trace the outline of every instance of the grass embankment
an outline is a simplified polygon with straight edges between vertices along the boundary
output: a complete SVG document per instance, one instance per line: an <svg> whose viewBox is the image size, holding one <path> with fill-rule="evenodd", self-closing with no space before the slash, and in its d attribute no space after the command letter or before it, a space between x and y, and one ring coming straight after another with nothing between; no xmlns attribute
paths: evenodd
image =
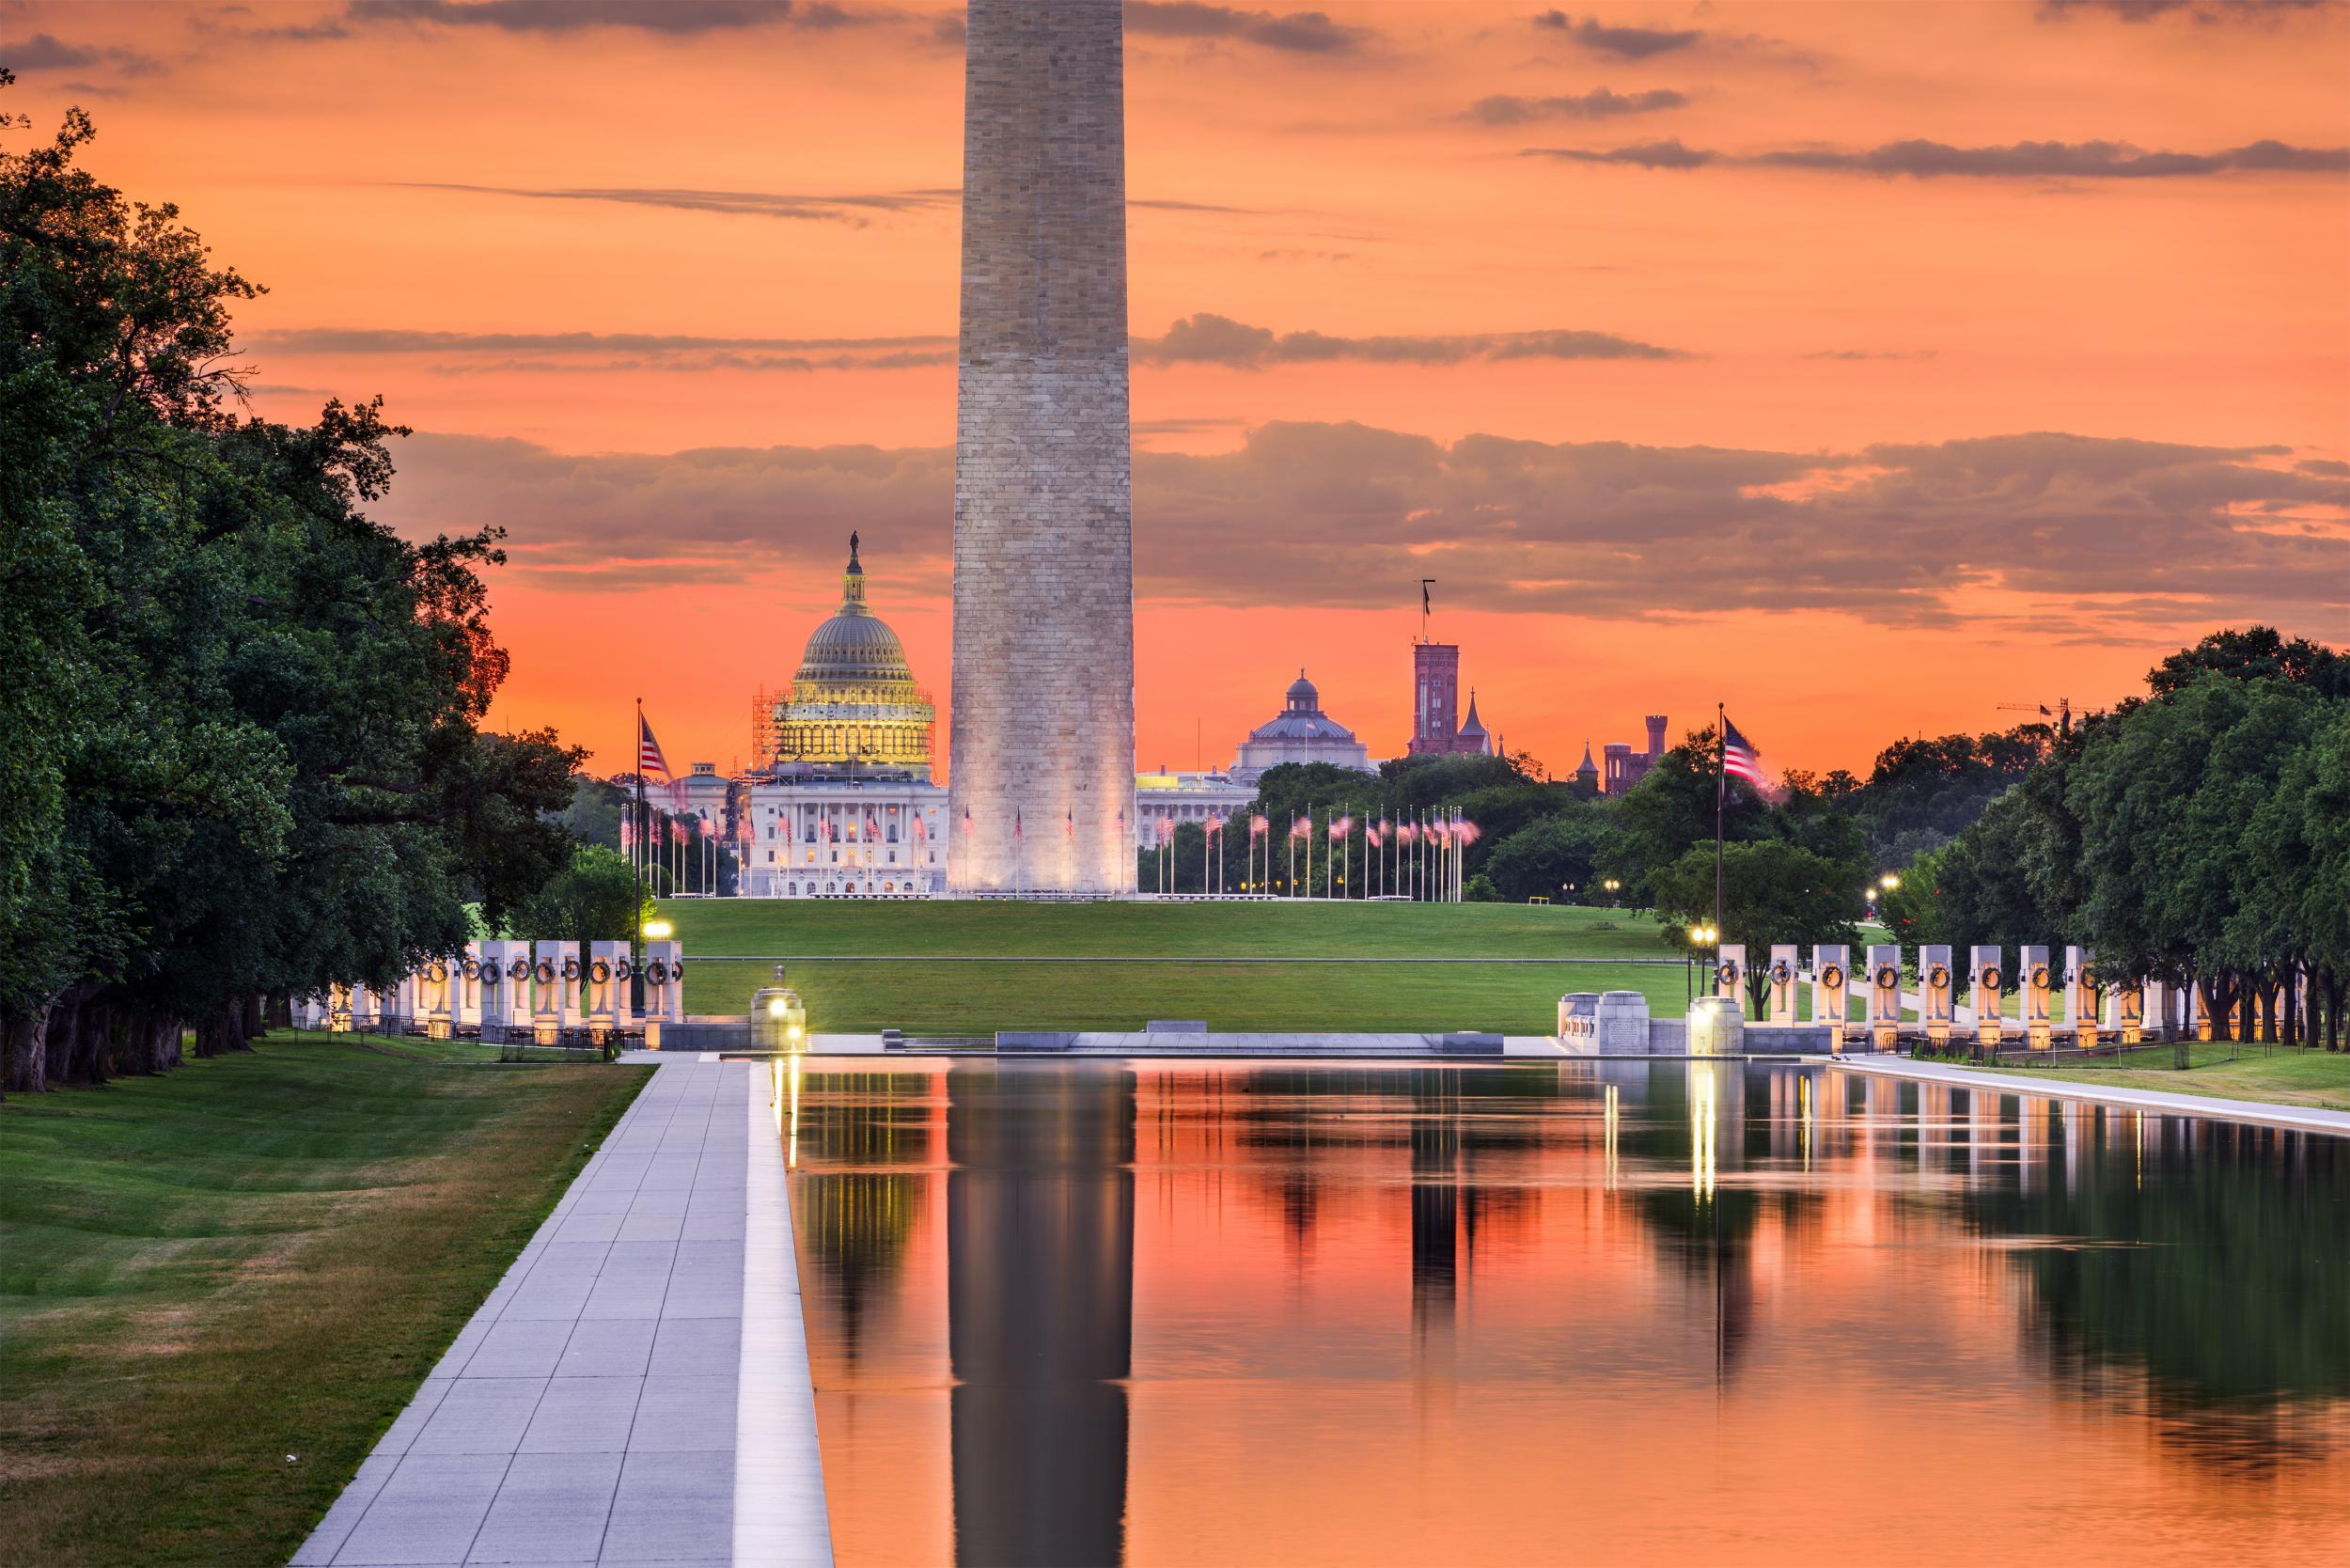
<svg viewBox="0 0 2350 1568"><path fill-rule="evenodd" d="M1385 904L1335 902L1029 904L1007 902L682 901L665 906L688 953L686 1008L693 1013L742 1012L756 988L772 982L772 964L702 962L717 955L785 956L818 1031L859 1032L893 1027L922 1034L986 1034L1000 1028L1134 1028L1153 1018L1197 1018L1229 1030L1423 1030L1474 1028L1547 1034L1555 1026L1558 996L1569 990L1640 989L1661 1013L1680 1015L1688 985L1679 963L1643 968L1622 960L1679 959L1644 915L1566 906ZM1388 960L1465 957L1470 964L1308 963L1329 958ZM1495 963L1496 959L1596 960L1570 964ZM941 958L1057 960L1057 962L938 963ZM1072 962L1118 958L1184 960L1179 963ZM844 962L839 955L886 956L886 962Z"/></svg>
<svg viewBox="0 0 2350 1568"><path fill-rule="evenodd" d="M278 1563L295 1549L643 1082L647 1070L630 1067L459 1068L406 1059L349 1043L281 1041L157 1076L0 1105L0 1563Z"/></svg>
<svg viewBox="0 0 2350 1568"><path fill-rule="evenodd" d="M2183 1070L2169 1067L2171 1047L2166 1045L2108 1064L2042 1068L2029 1066L1978 1070L2028 1080L2049 1080L2350 1111L2350 1054L2277 1045L2198 1043L2190 1046L2190 1066Z"/></svg>

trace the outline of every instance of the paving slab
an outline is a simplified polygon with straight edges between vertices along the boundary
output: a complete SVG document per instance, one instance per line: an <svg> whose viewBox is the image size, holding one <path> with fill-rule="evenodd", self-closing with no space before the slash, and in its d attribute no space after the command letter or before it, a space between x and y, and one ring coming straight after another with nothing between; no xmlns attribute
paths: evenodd
<svg viewBox="0 0 2350 1568"><path fill-rule="evenodd" d="M2350 1137L2350 1113L2317 1108L2056 1080L2043 1081L2017 1075L1880 1057L1845 1058L1834 1064L1845 1070L1914 1081L1940 1083L1983 1092L2039 1098L2063 1099L2123 1107L2161 1115L2228 1121Z"/></svg>
<svg viewBox="0 0 2350 1568"><path fill-rule="evenodd" d="M469 1564L691 1568L698 1564L830 1563L830 1545L769 1067L695 1055L645 1057L659 1069L292 1560L303 1567L463 1568ZM744 1389L785 1393L775 1409L744 1409ZM740 1498L761 1477L768 1485L742 1521ZM747 1433L752 1468L737 1448ZM780 1364L745 1368L753 1355Z"/></svg>

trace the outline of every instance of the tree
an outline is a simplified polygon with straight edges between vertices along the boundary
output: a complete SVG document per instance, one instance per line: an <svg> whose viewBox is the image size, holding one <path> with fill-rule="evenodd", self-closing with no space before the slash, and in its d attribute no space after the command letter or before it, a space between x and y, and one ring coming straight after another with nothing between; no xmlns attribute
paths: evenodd
<svg viewBox="0 0 2350 1568"><path fill-rule="evenodd" d="M622 855L599 845L577 845L572 849L567 866L514 910L509 928L513 934L526 933L540 939L575 940L583 946L595 941L634 941L640 917L650 918L654 907L649 895L639 903L639 886L634 868Z"/></svg>
<svg viewBox="0 0 2350 1568"><path fill-rule="evenodd" d="M2177 694L2207 673L2239 682L2273 679L2306 686L2329 698L2350 698L2350 657L2303 638L2287 639L2274 628L2259 625L2242 629L2225 629L2209 635L2194 646L2165 658L2148 676L2149 691L2157 698Z"/></svg>
<svg viewBox="0 0 2350 1568"><path fill-rule="evenodd" d="M1775 943L1858 945L1858 889L1848 870L1781 839L1725 845L1722 859L1722 942L1745 946L1753 964ZM1654 875L1655 906L1668 946L1685 948L1687 927L1714 919L1716 864L1711 846L1692 850Z"/></svg>
<svg viewBox="0 0 2350 1568"><path fill-rule="evenodd" d="M1613 807L1614 819L1621 835L1612 869L1628 883L1637 902L1653 902L1653 877L1701 840L1710 847L1715 837L1717 745L1713 728L1690 731L1680 745L1668 749L1638 782ZM1729 779L1721 821L1724 839L1738 842L1770 835L1770 806L1759 792L1743 780Z"/></svg>
<svg viewBox="0 0 2350 1568"><path fill-rule="evenodd" d="M490 736L479 726L509 664L488 629L482 571L502 561L495 531L412 544L363 515L390 481L392 426L379 405L329 402L306 428L238 416L229 311L259 290L210 256L170 206L133 205L74 165L92 127L77 109L51 144L0 155L0 550L11 678L0 739L11 743L0 823L0 1086L24 1090L172 1066L191 1027L201 1054L237 1048L262 1022L262 999L393 976L467 937L470 900L502 911L562 864L566 839L540 817L568 799L573 754L548 733Z"/></svg>
<svg viewBox="0 0 2350 1568"><path fill-rule="evenodd" d="M1604 810L1596 808L1583 808L1543 817L1522 827L1494 846L1480 875L1488 879L1500 898L1518 902L1539 896L1559 902L1597 902L1604 896L1597 892L1603 859L1616 835Z"/></svg>

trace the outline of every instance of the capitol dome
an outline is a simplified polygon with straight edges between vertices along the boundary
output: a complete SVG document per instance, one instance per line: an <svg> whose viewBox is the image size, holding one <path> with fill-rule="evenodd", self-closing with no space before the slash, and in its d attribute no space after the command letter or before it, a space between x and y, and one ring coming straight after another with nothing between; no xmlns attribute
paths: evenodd
<svg viewBox="0 0 2350 1568"><path fill-rule="evenodd" d="M862 578L853 557L850 572L856 584L855 598L843 604L839 611L820 625L808 638L795 680L860 682L913 680L901 643L893 631L862 603Z"/></svg>
<svg viewBox="0 0 2350 1568"><path fill-rule="evenodd" d="M856 535L853 532L840 607L809 635L789 696L776 710L776 754L769 761L784 766L811 765L830 772L887 767L928 773L935 710L927 693L916 684L899 636L869 608Z"/></svg>

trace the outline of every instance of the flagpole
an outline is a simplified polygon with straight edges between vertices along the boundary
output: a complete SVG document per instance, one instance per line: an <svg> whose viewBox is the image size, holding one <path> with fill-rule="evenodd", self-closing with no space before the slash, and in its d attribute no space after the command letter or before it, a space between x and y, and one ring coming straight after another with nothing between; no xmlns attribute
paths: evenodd
<svg viewBox="0 0 2350 1568"><path fill-rule="evenodd" d="M1716 870L1714 929L1716 933L1717 953L1723 917L1724 855L1723 845L1723 829L1726 796L1726 762L1727 742L1726 710L1723 704L1717 701Z"/></svg>
<svg viewBox="0 0 2350 1568"><path fill-rule="evenodd" d="M645 901L642 861L632 856L635 895L633 902L634 933L631 959L631 1011L641 1019L644 1006L643 904ZM634 745L637 756L634 765L636 794L634 812L636 818L638 848L641 855L645 805L643 742L645 729L640 696L634 700L638 732Z"/></svg>

